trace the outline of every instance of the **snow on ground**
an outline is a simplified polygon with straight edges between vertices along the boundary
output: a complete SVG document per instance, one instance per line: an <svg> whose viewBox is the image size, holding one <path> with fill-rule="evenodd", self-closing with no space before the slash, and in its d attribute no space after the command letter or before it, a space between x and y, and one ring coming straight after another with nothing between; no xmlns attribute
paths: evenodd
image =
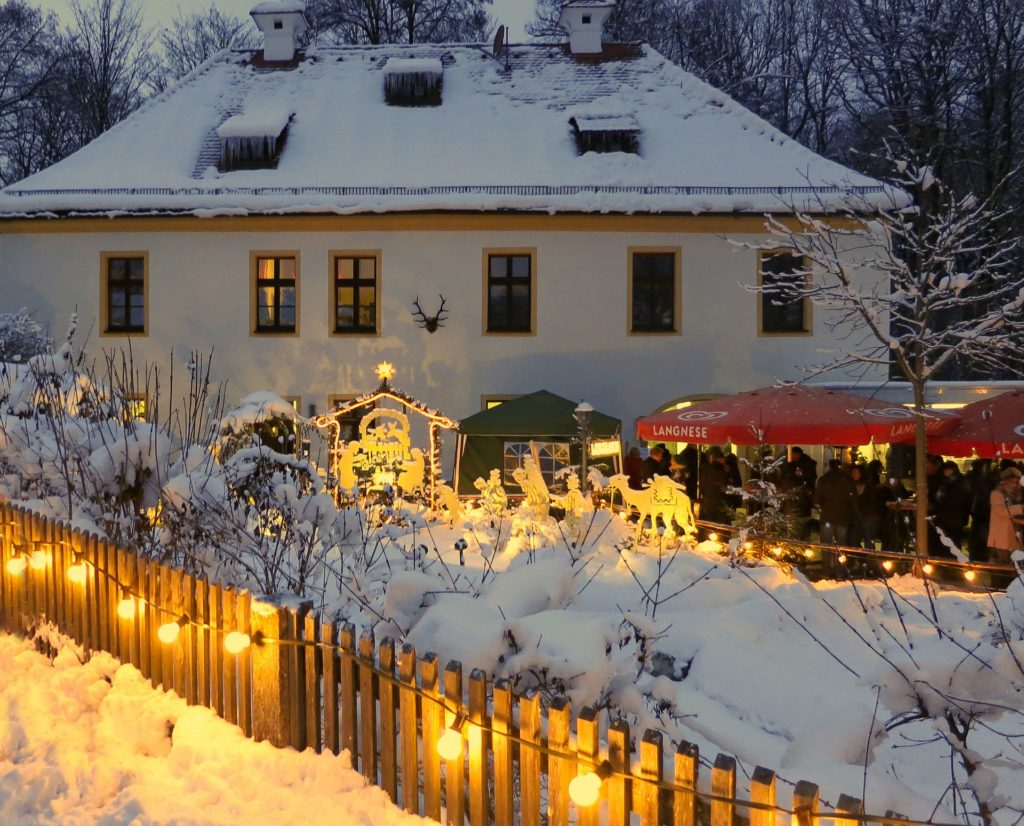
<svg viewBox="0 0 1024 826"><path fill-rule="evenodd" d="M293 824L330 812L330 823L392 825L425 822L396 809L381 789L367 786L361 776L349 769L347 757L277 749L266 743L253 743L207 708L190 707L175 694L154 690L136 669L100 653L83 665L74 651L66 647L52 663L21 639L0 633L0 822L9 826L36 824L176 824Z"/></svg>

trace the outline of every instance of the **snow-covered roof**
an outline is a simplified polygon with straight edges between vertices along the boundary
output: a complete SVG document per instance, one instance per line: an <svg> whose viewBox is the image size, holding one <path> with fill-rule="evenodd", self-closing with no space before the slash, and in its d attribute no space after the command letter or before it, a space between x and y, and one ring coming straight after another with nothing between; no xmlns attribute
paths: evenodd
<svg viewBox="0 0 1024 826"><path fill-rule="evenodd" d="M305 12L305 4L304 0L263 0L263 2L258 3L250 9L250 15L257 14L279 14L299 12Z"/></svg>
<svg viewBox="0 0 1024 826"><path fill-rule="evenodd" d="M594 115L581 115L575 115L572 119L580 131L634 131L639 129L639 125L636 119L631 115L598 114Z"/></svg>
<svg viewBox="0 0 1024 826"><path fill-rule="evenodd" d="M783 212L795 205L819 211L840 207L850 186L886 203L890 194L877 182L818 156L721 93L639 43L607 46L602 59L576 60L563 45L511 45L507 61L493 57L489 45L338 46L309 49L295 68L269 69L247 51L224 51L94 141L61 162L0 191L1 215L345 213L422 210L517 210L589 212ZM239 114L275 110L295 114L277 168L218 172L219 129ZM444 65L444 104L430 107L386 106L382 73L392 60ZM569 118L576 114L612 113L635 124L643 133L642 152L577 153Z"/></svg>
<svg viewBox="0 0 1024 826"><path fill-rule="evenodd" d="M406 58L390 57L384 65L383 72L387 74L430 73L441 74L443 70L443 64L439 58Z"/></svg>
<svg viewBox="0 0 1024 826"><path fill-rule="evenodd" d="M288 108L272 107L257 107L242 114L232 116L222 123L217 129L218 135L223 138L240 137L264 137L269 136L278 137L287 125L293 113Z"/></svg>

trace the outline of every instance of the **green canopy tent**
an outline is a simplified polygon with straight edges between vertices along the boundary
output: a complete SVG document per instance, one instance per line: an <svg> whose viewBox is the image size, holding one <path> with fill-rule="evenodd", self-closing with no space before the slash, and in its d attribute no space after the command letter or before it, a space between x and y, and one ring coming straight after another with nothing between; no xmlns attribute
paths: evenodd
<svg viewBox="0 0 1024 826"><path fill-rule="evenodd" d="M573 414L577 403L543 390L505 401L489 410L482 411L460 421L455 473L455 489L460 496L477 494L474 482L479 477L487 478L491 469L500 469L504 486L510 494L521 493L510 472L520 465L523 457L530 454L530 442L534 443L541 461L541 470L550 486L554 472L566 466L578 466L580 461L580 446L573 441L579 434L578 424ZM591 457L587 462L592 465L607 464L606 472L619 472L621 468L620 420L594 410L590 417Z"/></svg>

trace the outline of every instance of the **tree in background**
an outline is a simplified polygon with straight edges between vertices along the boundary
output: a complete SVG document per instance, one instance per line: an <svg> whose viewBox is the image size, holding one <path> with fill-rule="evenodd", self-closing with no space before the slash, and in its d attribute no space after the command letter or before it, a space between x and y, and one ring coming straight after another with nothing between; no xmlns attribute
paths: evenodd
<svg viewBox="0 0 1024 826"><path fill-rule="evenodd" d="M756 288L769 301L780 304L809 300L824 307L826 323L846 346L812 369L814 375L840 368L869 375L890 370L912 389L916 425L915 434L916 533L918 554L927 557L926 400L927 386L956 363L964 370L1024 371L1024 277L1019 270L1020 236L1006 232L1005 214L990 201L955 194L936 178L931 167L915 160L891 159L891 201L879 205L851 195L839 220L821 220L824 207L796 212L796 228L770 218L775 248L786 248L803 257L804 269L793 277Z"/></svg>
<svg viewBox="0 0 1024 826"><path fill-rule="evenodd" d="M258 32L250 19L245 19L221 12L212 4L207 11L184 15L179 8L177 17L161 31L158 39L161 52L161 63L158 84L162 89L192 71L218 52L227 48L256 48L258 44Z"/></svg>
<svg viewBox="0 0 1024 826"><path fill-rule="evenodd" d="M306 13L314 37L331 42L365 44L445 42L485 42L494 26L487 9L492 0L307 0Z"/></svg>

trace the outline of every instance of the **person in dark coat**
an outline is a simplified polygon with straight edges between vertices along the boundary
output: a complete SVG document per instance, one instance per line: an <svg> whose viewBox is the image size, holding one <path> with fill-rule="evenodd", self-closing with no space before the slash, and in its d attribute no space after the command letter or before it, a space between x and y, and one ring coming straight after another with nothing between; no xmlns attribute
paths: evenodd
<svg viewBox="0 0 1024 826"><path fill-rule="evenodd" d="M795 446L790 449L790 460L783 464L778 487L783 496L783 510L792 522L798 539L808 539L810 534L810 520L813 501L813 495L817 478L817 462L803 452L802 448Z"/></svg>
<svg viewBox="0 0 1024 826"><path fill-rule="evenodd" d="M738 458L733 452L725 455L725 466L727 471L730 487L738 489L742 488L743 482ZM727 502L731 508L736 509L742 505L742 495L735 493L729 493L727 496Z"/></svg>
<svg viewBox="0 0 1024 826"><path fill-rule="evenodd" d="M972 495L969 543L970 558L972 561L985 562L989 559L987 540L990 516L990 495L998 479L989 460L979 458L972 460L970 470L964 476Z"/></svg>
<svg viewBox="0 0 1024 826"><path fill-rule="evenodd" d="M880 537L881 530L885 520L885 507L882 499L880 487L873 479L869 470L864 465L858 465L851 468L850 475L854 488L854 517L850 525L847 540L851 546L861 546L874 549L876 540Z"/></svg>
<svg viewBox="0 0 1024 826"><path fill-rule="evenodd" d="M818 508L820 513L820 536L822 544L845 545L847 541L848 527L855 516L854 499L855 494L854 483L842 469L840 460L833 459L829 461L829 470L818 480L813 497L814 506Z"/></svg>
<svg viewBox="0 0 1024 826"><path fill-rule="evenodd" d="M949 540L958 549L962 549L963 535L971 514L972 495L969 487L955 462L947 461L941 464L942 480L937 490L934 508L934 524ZM934 550L930 549L930 555L951 558L955 555L945 543L940 542Z"/></svg>
<svg viewBox="0 0 1024 826"><path fill-rule="evenodd" d="M647 458L643 460L642 473L642 478L645 483L649 483L655 475L669 475L667 468L663 471L663 460L667 451L660 445L656 445L651 449Z"/></svg>
<svg viewBox="0 0 1024 826"><path fill-rule="evenodd" d="M678 458L684 466L683 477L683 483L686 489L686 493L690 497L691 501L697 501L698 473L700 459L699 452L695 446L691 444L684 448Z"/></svg>
<svg viewBox="0 0 1024 826"><path fill-rule="evenodd" d="M627 476L629 487L635 489L641 489L643 485L643 467L644 461L641 456L639 447L633 446L629 448L623 463L623 472Z"/></svg>
<svg viewBox="0 0 1024 826"><path fill-rule="evenodd" d="M714 445L707 451L707 460L701 465L699 482L700 504L699 516L701 520L727 524L731 523L731 516L727 503L727 489L729 482L724 453L721 447Z"/></svg>

